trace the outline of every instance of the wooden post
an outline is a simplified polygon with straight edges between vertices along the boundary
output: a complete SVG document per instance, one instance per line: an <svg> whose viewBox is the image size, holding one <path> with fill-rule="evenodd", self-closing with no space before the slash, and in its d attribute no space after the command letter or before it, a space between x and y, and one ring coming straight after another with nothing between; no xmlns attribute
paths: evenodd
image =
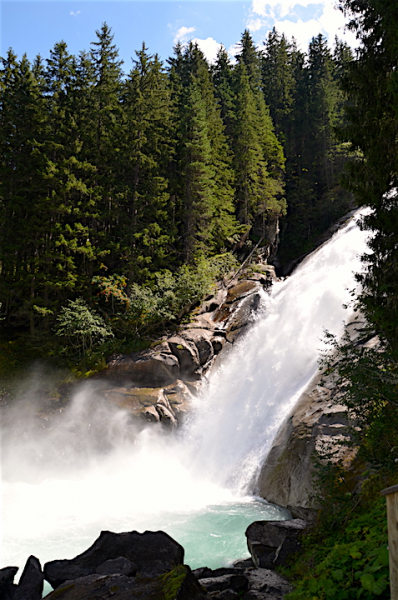
<svg viewBox="0 0 398 600"><path fill-rule="evenodd" d="M384 489L381 494L386 496L387 510L388 539L389 553L390 588L391 600L398 600L398 485L397 485Z"/></svg>

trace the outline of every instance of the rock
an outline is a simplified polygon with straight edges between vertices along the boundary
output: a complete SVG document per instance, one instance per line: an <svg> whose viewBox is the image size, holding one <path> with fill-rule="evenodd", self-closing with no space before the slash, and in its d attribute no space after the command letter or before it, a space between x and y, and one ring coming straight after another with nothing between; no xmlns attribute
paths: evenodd
<svg viewBox="0 0 398 600"><path fill-rule="evenodd" d="M110 379L132 383L136 386L144 386L157 387L170 385L179 378L180 372L180 368L178 360L170 351L164 351L169 348L162 344L150 349L128 355L119 355L113 358L108 364L107 368L96 375L93 379Z"/></svg>
<svg viewBox="0 0 398 600"><path fill-rule="evenodd" d="M178 360L180 367L180 375L182 379L199 379L201 374L200 367L201 365L199 356L199 352L193 341L184 338L180 336L172 336L168 341L171 351Z"/></svg>
<svg viewBox="0 0 398 600"><path fill-rule="evenodd" d="M226 341L225 337L225 333L224 332L224 336L215 336L212 340L213 351L215 355L222 351Z"/></svg>
<svg viewBox="0 0 398 600"><path fill-rule="evenodd" d="M71 581L67 581L61 585L57 589L46 596L46 600L55 600L59 598L63 600L101 600L109 597L115 600L147 600L151 599L184 600L204 600L207 596L201 588L188 567L184 565L179 565L171 571L152 578L144 577L128 577L124 575L106 575L92 574Z"/></svg>
<svg viewBox="0 0 398 600"><path fill-rule="evenodd" d="M145 421L162 422L163 424L176 426L178 422L188 410L192 395L186 385L181 380L177 380L167 387L153 388L129 387L120 387L104 388L101 393L105 399L118 407L128 411L135 418L139 417Z"/></svg>
<svg viewBox="0 0 398 600"><path fill-rule="evenodd" d="M289 557L301 549L300 536L309 525L303 520L297 519L284 521L256 521L249 526L246 531L247 544L254 564L257 567L268 569L272 569L280 565L284 564Z"/></svg>
<svg viewBox="0 0 398 600"><path fill-rule="evenodd" d="M335 385L330 381L330 390L321 384L321 375L318 375L298 400L292 412L279 429L269 453L261 469L257 484L260 496L277 505L288 508L293 516L310 520L315 520L317 507L315 501L313 452L322 445L333 445L338 451L334 459L341 459L345 465L352 464L356 453L355 449L347 447L345 443L349 435L347 413L343 406L335 404L333 397Z"/></svg>
<svg viewBox="0 0 398 600"><path fill-rule="evenodd" d="M280 600L284 598L286 594L292 591L292 587L285 578L271 570L260 568L245 571L249 584L249 591L245 592L242 597L242 600Z"/></svg>
<svg viewBox="0 0 398 600"><path fill-rule="evenodd" d="M159 415L159 418L162 423L167 425L169 426L176 427L177 425L177 421L172 411L169 407L163 405L163 404L159 404L155 407Z"/></svg>
<svg viewBox="0 0 398 600"><path fill-rule="evenodd" d="M56 560L45 564L44 569L45 578L53 587L57 587L68 580L74 580L95 573L97 568L107 561L121 557L125 558L137 566L137 576L144 577L154 577L168 571L183 563L184 551L182 547L164 532L147 532L143 533L133 532L117 534L105 530L88 550L71 560Z"/></svg>
<svg viewBox="0 0 398 600"><path fill-rule="evenodd" d="M194 576L198 579L204 579L220 577L226 575L240 575L244 574L244 569L233 567L228 567L230 568L225 567L219 568L214 570L207 567L201 567L193 571Z"/></svg>
<svg viewBox="0 0 398 600"><path fill-rule="evenodd" d="M30 556L28 559L20 579L19 583L16 588L14 593L13 600L41 600L43 591L44 574L43 574L39 560L35 556Z"/></svg>
<svg viewBox="0 0 398 600"><path fill-rule="evenodd" d="M242 334L243 332L251 322L253 318L253 314L258 310L261 301L261 297L259 293L253 293L250 295L245 297L234 312L228 322L226 327L227 331L226 338L228 342L234 342L238 336Z"/></svg>
<svg viewBox="0 0 398 600"><path fill-rule="evenodd" d="M213 358L214 354L213 346L212 341L212 333L205 329L195 329L191 330L187 330L181 333L181 337L186 340L193 343L196 347L198 352L200 365L203 366Z"/></svg>
<svg viewBox="0 0 398 600"><path fill-rule="evenodd" d="M351 439L350 427L354 424L349 422L346 408L338 403L343 391L336 386L336 375L318 373L297 401L291 413L279 429L269 453L261 469L257 485L261 496L271 502L289 509L293 516L311 521L315 520L318 507L315 500L316 494L314 483L315 468L313 458L314 451L323 451L333 447L333 454L327 459L333 462L341 461L346 471L345 482L353 491L358 484L359 472L356 457L357 449L347 444ZM347 331L352 342L359 343L364 347L375 347L378 343L378 337L362 340L363 334L366 329L366 324L362 315L355 313L347 324Z"/></svg>
<svg viewBox="0 0 398 600"><path fill-rule="evenodd" d="M0 569L0 600L12 600L16 587L14 583L14 577L18 571L18 567L8 567Z"/></svg>
<svg viewBox="0 0 398 600"><path fill-rule="evenodd" d="M225 303L229 304L238 300L240 300L248 295L252 294L259 288L255 282L244 280L229 289L225 301Z"/></svg>
<svg viewBox="0 0 398 600"><path fill-rule="evenodd" d="M248 587L248 581L245 575L241 574L225 574L217 577L205 578L199 579L200 585L204 587L208 592L216 591L229 590L233 590L237 592L245 591Z"/></svg>
<svg viewBox="0 0 398 600"><path fill-rule="evenodd" d="M251 558L246 558L248 559L244 559L238 560L232 563L234 568L249 569L254 567L254 564Z"/></svg>
<svg viewBox="0 0 398 600"><path fill-rule="evenodd" d="M233 590L229 589L226 590L211 594L211 598L215 598L218 600L235 600L242 596L237 592Z"/></svg>
<svg viewBox="0 0 398 600"><path fill-rule="evenodd" d="M105 575L112 575L114 574L125 575L128 577L134 576L137 572L137 566L124 557L120 557L108 560L103 563L95 570L96 574Z"/></svg>

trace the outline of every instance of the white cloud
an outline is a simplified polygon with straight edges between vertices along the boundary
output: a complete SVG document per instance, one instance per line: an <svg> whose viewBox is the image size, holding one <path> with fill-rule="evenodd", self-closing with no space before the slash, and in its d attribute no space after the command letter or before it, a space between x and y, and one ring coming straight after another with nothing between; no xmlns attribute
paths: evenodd
<svg viewBox="0 0 398 600"><path fill-rule="evenodd" d="M306 51L309 43L312 38L320 33L325 33L317 20L312 19L305 22L301 20L294 22L289 20L277 21L274 23L276 30L280 33L284 33L287 38L290 39L294 37L300 50Z"/></svg>
<svg viewBox="0 0 398 600"><path fill-rule="evenodd" d="M229 47L228 50L228 54L230 59L232 63L236 63L236 59L235 56L239 54L241 50L240 42L237 42Z"/></svg>
<svg viewBox="0 0 398 600"><path fill-rule="evenodd" d="M175 35L173 43L176 44L179 42L182 43L188 42L190 38L190 34L194 32L197 29L194 27L187 27L183 26L181 27L180 27Z"/></svg>
<svg viewBox="0 0 398 600"><path fill-rule="evenodd" d="M201 39L197 38L193 39L193 43L197 43L200 49L204 54L207 59L210 63L214 63L216 60L218 51L222 45L212 38L209 37L205 39Z"/></svg>
<svg viewBox="0 0 398 600"><path fill-rule="evenodd" d="M263 28L267 25L267 21L263 20L263 19L251 17L248 21L247 20L246 26L251 32L255 32Z"/></svg>
<svg viewBox="0 0 398 600"><path fill-rule="evenodd" d="M323 4L331 0L253 0L251 9L253 13L257 14L264 17L270 17L275 18L276 15L283 18L293 12L295 6L298 5L306 7L312 4Z"/></svg>
<svg viewBox="0 0 398 600"><path fill-rule="evenodd" d="M252 0L251 12L246 26L252 33L264 29L263 39L266 39L266 32L274 26L279 33L283 33L289 38L294 36L300 48L306 51L311 38L321 33L329 39L329 45L333 43L336 35L355 48L358 44L353 33L343 31L346 21L342 13L336 9L336 0ZM307 8L309 17L307 20L297 19L297 9L299 8ZM321 4L322 11L318 12Z"/></svg>
<svg viewBox="0 0 398 600"><path fill-rule="evenodd" d="M82 11L75 11L77 12L71 11L70 14L72 16L77 16L82 13L80 12Z"/></svg>

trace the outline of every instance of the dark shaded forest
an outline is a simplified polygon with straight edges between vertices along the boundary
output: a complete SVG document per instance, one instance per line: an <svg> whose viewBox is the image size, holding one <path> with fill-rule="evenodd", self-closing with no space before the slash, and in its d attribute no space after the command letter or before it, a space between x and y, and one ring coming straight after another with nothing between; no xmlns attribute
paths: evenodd
<svg viewBox="0 0 398 600"><path fill-rule="evenodd" d="M235 265L233 255L244 258L256 242L275 258L275 251L268 234L268 226L281 218L281 240L278 260L281 265L310 249L317 235L351 207L351 196L338 182L347 157L345 144L338 140L335 128L344 121L345 96L339 84L352 57L350 49L336 39L333 53L321 35L311 41L307 54L298 50L295 44L273 30L259 51L247 31L243 32L236 60L232 63L223 47L215 63L210 66L196 44L178 45L165 65L142 44L130 72L123 71L109 26L103 23L89 52L71 56L64 41L56 44L47 59L17 58L10 49L0 69L0 297L3 329L8 332L30 332L30 336L49 335L70 306L93 320L94 341L100 342L115 335L120 339L148 330L143 325L162 322L180 314L183 295L188 306L205 292L210 280ZM102 316L89 313L94 304Z"/></svg>

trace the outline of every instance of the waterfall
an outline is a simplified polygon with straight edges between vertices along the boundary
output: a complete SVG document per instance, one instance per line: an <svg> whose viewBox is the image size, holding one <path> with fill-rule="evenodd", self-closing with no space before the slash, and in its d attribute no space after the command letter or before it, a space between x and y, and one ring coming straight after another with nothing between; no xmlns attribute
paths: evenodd
<svg viewBox="0 0 398 600"><path fill-rule="evenodd" d="M221 551L217 561L238 558L244 550L244 530L250 520L287 517L285 512L254 499L256 473L270 446L278 428L301 392L316 372L324 329L340 335L347 311L342 306L351 300L351 292L356 286L354 274L362 269L359 256L366 251L366 235L352 220L299 266L292 277L274 284L271 295L264 293L262 307L251 330L232 350L210 376L185 425L175 436L167 435L154 425L143 431L134 431L125 413L100 401L92 384L82 385L68 409L49 427L35 416L39 407L35 392L34 376L2 426L1 543L1 566L16 564L22 566L29 554L35 554L43 561L58 558L70 558L87 548L104 528L116 531L162 529L173 535L185 546L199 547L203 537L202 553L191 559L191 566L212 565L209 552ZM212 539L218 549L208 550L207 542ZM237 546L231 537L241 535Z"/></svg>

